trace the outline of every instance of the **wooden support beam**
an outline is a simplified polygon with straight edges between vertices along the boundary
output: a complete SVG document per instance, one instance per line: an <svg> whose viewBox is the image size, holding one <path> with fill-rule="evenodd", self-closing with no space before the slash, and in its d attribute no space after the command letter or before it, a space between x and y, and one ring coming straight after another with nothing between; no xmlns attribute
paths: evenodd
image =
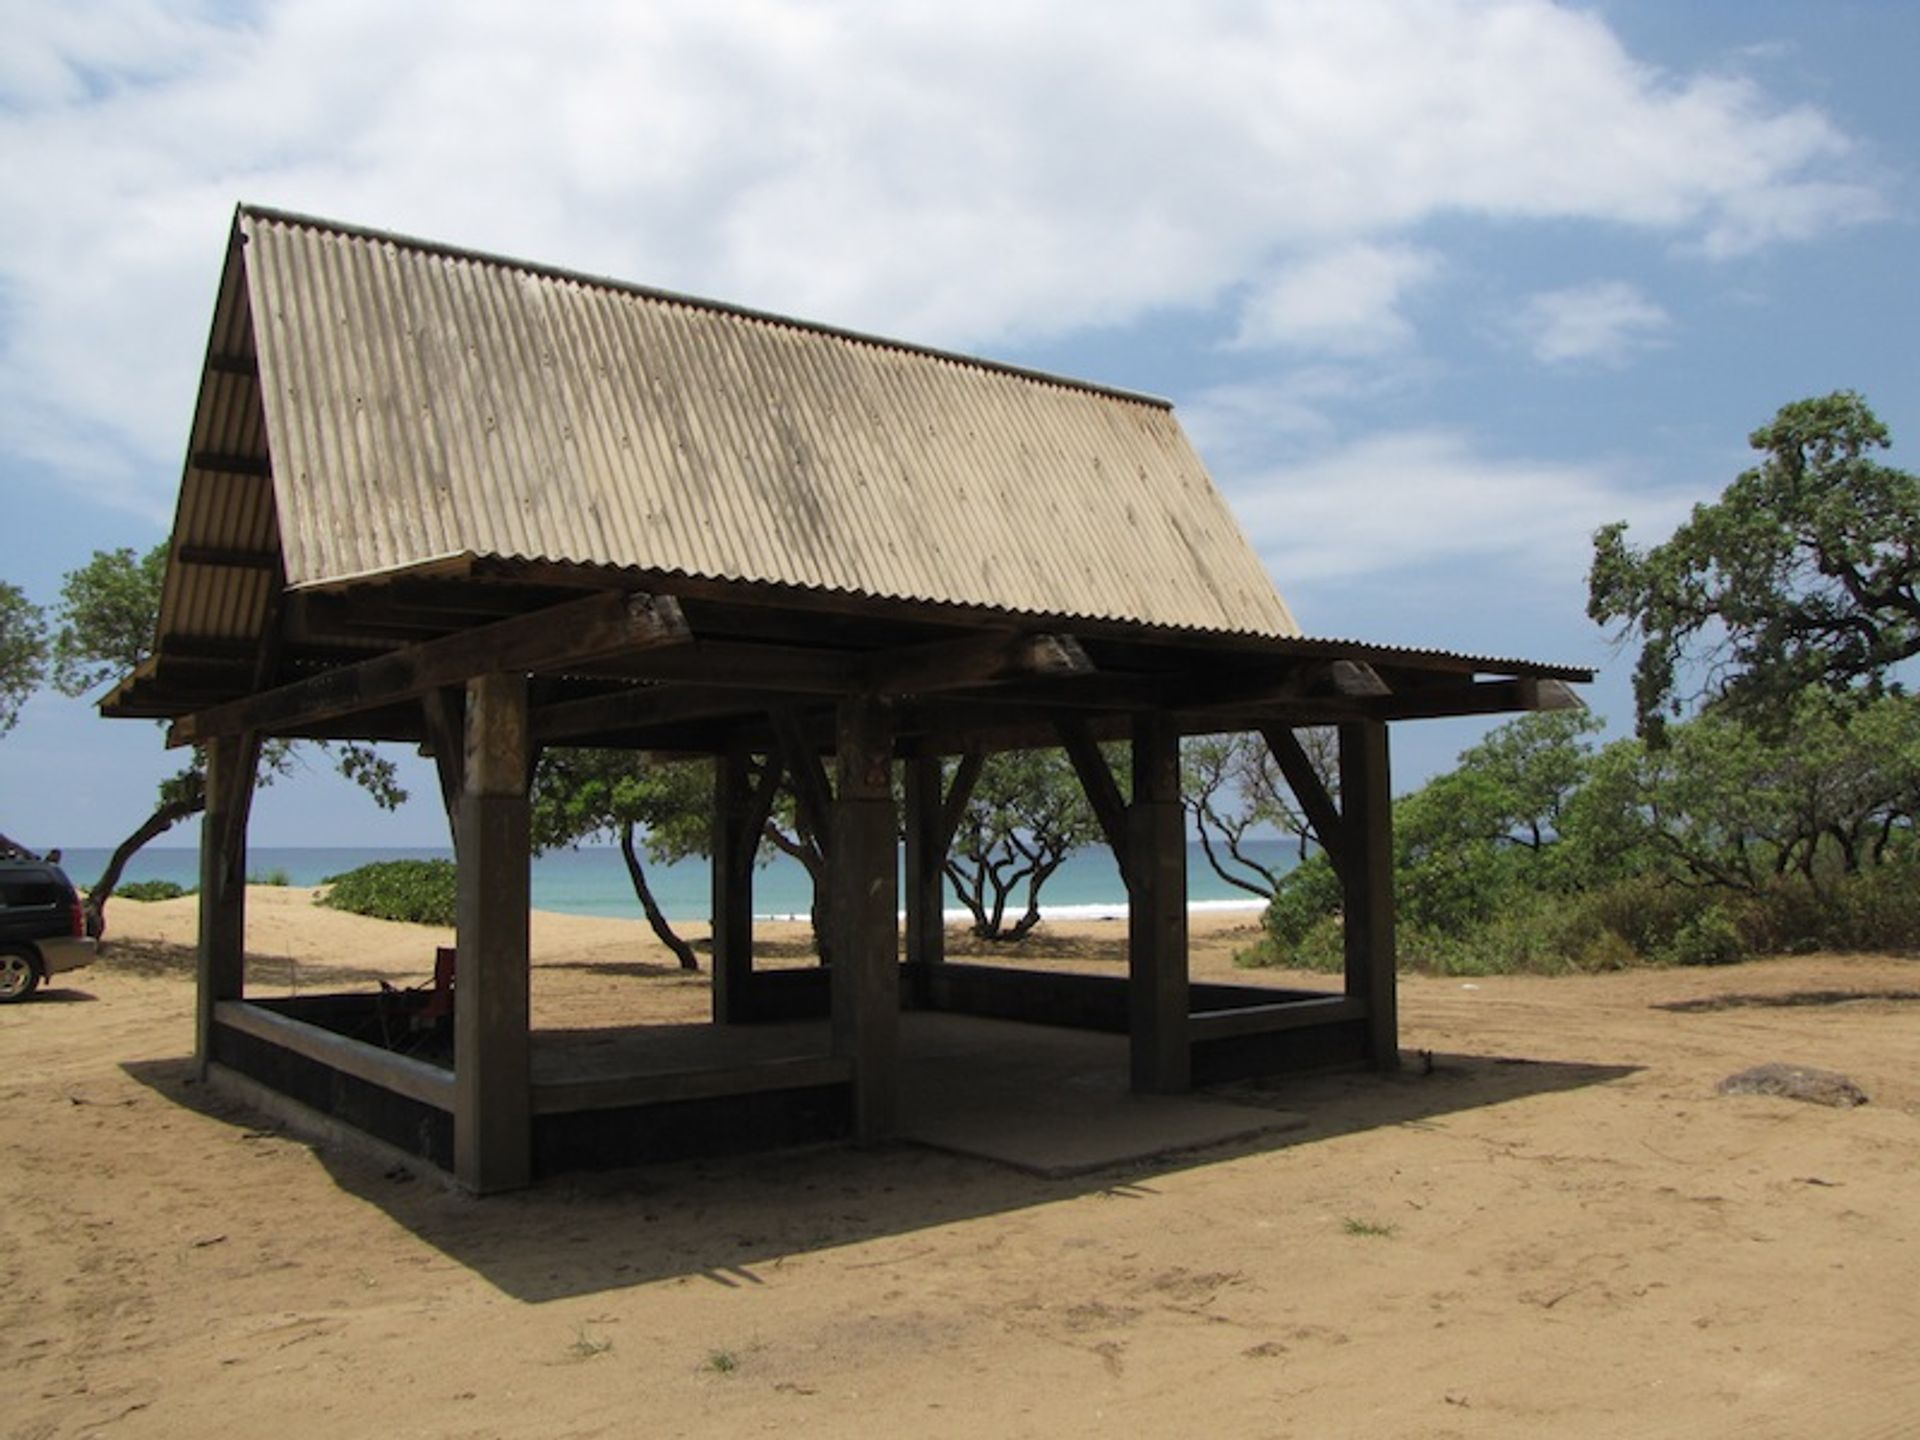
<svg viewBox="0 0 1920 1440"><path fill-rule="evenodd" d="M1062 745L1058 724L1061 720L1080 721L1097 744L1126 739L1131 729L1124 715L999 704L955 695L937 702L930 700L903 704L898 708L896 732L904 752L961 755L976 751L988 755L1010 750L1045 748Z"/></svg>
<svg viewBox="0 0 1920 1440"><path fill-rule="evenodd" d="M729 688L817 695L933 693L1023 679L1084 673L1092 668L1083 650L1069 635L1026 636L995 633L866 653L828 648L818 644L778 644L749 640L703 639L675 650L649 652L618 667L636 679L664 682L691 682L705 688Z"/></svg>
<svg viewBox="0 0 1920 1440"><path fill-rule="evenodd" d="M1345 995L1328 995L1323 997L1192 1013L1188 1020L1193 1041L1217 1040L1249 1035L1268 1034L1329 1024L1337 1024L1366 1018L1367 1008L1364 1002Z"/></svg>
<svg viewBox="0 0 1920 1440"><path fill-rule="evenodd" d="M834 836L830 860L830 922L835 934L831 980L834 1053L853 1065L854 1135L863 1142L886 1138L894 1129L899 1079L899 986L897 898L897 823L891 786L892 748L891 720L884 702L871 695L842 700L837 710L837 786L833 804Z"/></svg>
<svg viewBox="0 0 1920 1440"><path fill-rule="evenodd" d="M781 784L786 777L785 767L778 755L767 755L753 783L751 803L745 819L743 837L752 843L743 863L756 864L757 847L774 810Z"/></svg>
<svg viewBox="0 0 1920 1440"><path fill-rule="evenodd" d="M982 772L987 756L982 750L970 750L959 757L954 775L940 806L939 850L943 858L950 850L954 839L964 819L966 809Z"/></svg>
<svg viewBox="0 0 1920 1440"><path fill-rule="evenodd" d="M1131 829L1127 814L1127 806L1105 757L1086 722L1076 717L1057 719L1055 729L1113 853L1124 881L1131 891L1133 883L1131 862Z"/></svg>
<svg viewBox="0 0 1920 1440"><path fill-rule="evenodd" d="M716 758L711 855L712 1017L716 1024L733 1024L744 1018L752 975L754 861L763 817L756 819L759 798L751 773L750 755L738 747ZM771 763L758 790L769 792L778 781L779 765ZM771 805L770 792L764 802Z"/></svg>
<svg viewBox="0 0 1920 1440"><path fill-rule="evenodd" d="M906 957L909 964L934 965L944 962L944 915L946 836L943 823L942 762L935 756L915 756L904 763L904 841Z"/></svg>
<svg viewBox="0 0 1920 1440"><path fill-rule="evenodd" d="M1556 679L1523 678L1517 682L1520 688L1520 696L1529 711L1553 711L1587 709L1586 703L1566 682Z"/></svg>
<svg viewBox="0 0 1920 1440"><path fill-rule="evenodd" d="M215 1006L214 1021L219 1025L248 1034L322 1064L328 1068L450 1113L454 1109L454 1076L443 1068L256 1005L238 1001L221 1001Z"/></svg>
<svg viewBox="0 0 1920 1440"><path fill-rule="evenodd" d="M1340 771L1348 863L1342 877L1346 996L1366 1003L1370 1061L1376 1069L1390 1070L1398 1067L1396 943L1393 883L1391 804L1387 727L1383 722L1353 722L1340 728Z"/></svg>
<svg viewBox="0 0 1920 1440"><path fill-rule="evenodd" d="M781 757L793 787L800 819L825 857L831 858L833 796L822 761L808 740L798 711L788 706L775 706L768 712Z"/></svg>
<svg viewBox="0 0 1920 1440"><path fill-rule="evenodd" d="M532 1105L536 1114L568 1114L583 1111L672 1105L680 1102L812 1088L848 1083L851 1067L838 1057L807 1056L754 1062L723 1069L706 1068L544 1082L535 1086Z"/></svg>
<svg viewBox="0 0 1920 1440"><path fill-rule="evenodd" d="M428 691L421 697L424 727L435 764L444 807L457 856L459 802L464 786L465 728L465 687L448 686Z"/></svg>
<svg viewBox="0 0 1920 1440"><path fill-rule="evenodd" d="M527 681L520 673L479 674L467 683L465 738L459 820L455 1032L455 1175L463 1187L477 1194L523 1187L531 1177L530 960L529 933L530 876L529 809L526 782L529 751Z"/></svg>
<svg viewBox="0 0 1920 1440"><path fill-rule="evenodd" d="M789 701L791 696L779 691L761 691L699 685L681 686L658 685L637 687L543 706L534 715L535 735L545 743L565 743L581 737L639 731L687 722L748 714L763 714Z"/></svg>
<svg viewBox="0 0 1920 1440"><path fill-rule="evenodd" d="M200 859L199 928L196 959L195 1065L203 1080L210 1060L212 1023L218 1004L243 998L245 986L244 940L245 936L246 834L260 751L259 737L250 733L223 737L207 747Z"/></svg>
<svg viewBox="0 0 1920 1440"><path fill-rule="evenodd" d="M867 661L864 690L887 695L919 694L984 685L1023 678L1087 674L1094 668L1084 649L1070 634L1016 635L991 633L957 640L941 641L885 652Z"/></svg>
<svg viewBox="0 0 1920 1440"><path fill-rule="evenodd" d="M270 687L278 675L285 647L284 625L286 594L282 573L276 557L269 589L263 608L260 637L254 657L250 689L256 694Z"/></svg>
<svg viewBox="0 0 1920 1440"><path fill-rule="evenodd" d="M1565 708L1567 699L1578 705L1580 701L1563 682L1528 678L1479 681L1461 681L1400 692L1390 697L1366 702L1364 717L1382 721L1404 719L1513 713L1544 708Z"/></svg>
<svg viewBox="0 0 1920 1440"><path fill-rule="evenodd" d="M635 678L659 681L693 682L706 687L779 691L799 695L829 696L861 689L864 671L861 657L846 652L795 645L772 645L746 641L712 641L703 639L681 649L639 656L623 670Z"/></svg>
<svg viewBox="0 0 1920 1440"><path fill-rule="evenodd" d="M1329 667L1332 686L1336 693L1344 696L1366 698L1382 697L1392 693L1391 688L1372 665L1350 660L1334 660Z"/></svg>
<svg viewBox="0 0 1920 1440"><path fill-rule="evenodd" d="M1321 845L1337 873L1344 874L1347 864L1348 835L1342 816L1307 754L1290 727L1269 724L1261 727L1260 732Z"/></svg>
<svg viewBox="0 0 1920 1440"><path fill-rule="evenodd" d="M1185 816L1181 801L1178 729L1163 711L1134 716L1132 801L1127 811L1129 864L1128 1001L1132 1089L1137 1093L1179 1093L1191 1088Z"/></svg>
<svg viewBox="0 0 1920 1440"><path fill-rule="evenodd" d="M691 637L676 603L670 598L604 592L572 602L445 636L181 718L170 730L169 745L196 743L212 736L254 729L269 735L294 731L337 717L416 698L426 691L496 672L558 669L606 654L687 643Z"/></svg>
<svg viewBox="0 0 1920 1440"><path fill-rule="evenodd" d="M302 623L311 634L362 637L395 634L414 640L433 638L476 625L501 620L580 598L580 590L529 589L510 585L485 586L459 577L393 582L369 589L340 593L304 591L299 594Z"/></svg>

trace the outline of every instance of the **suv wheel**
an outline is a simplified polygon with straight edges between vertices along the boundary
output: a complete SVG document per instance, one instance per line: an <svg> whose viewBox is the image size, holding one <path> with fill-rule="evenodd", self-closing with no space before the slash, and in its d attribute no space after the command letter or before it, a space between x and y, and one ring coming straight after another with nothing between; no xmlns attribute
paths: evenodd
<svg viewBox="0 0 1920 1440"><path fill-rule="evenodd" d="M39 968L30 954L23 950L10 948L0 951L0 1004L22 1001L32 994L40 982Z"/></svg>

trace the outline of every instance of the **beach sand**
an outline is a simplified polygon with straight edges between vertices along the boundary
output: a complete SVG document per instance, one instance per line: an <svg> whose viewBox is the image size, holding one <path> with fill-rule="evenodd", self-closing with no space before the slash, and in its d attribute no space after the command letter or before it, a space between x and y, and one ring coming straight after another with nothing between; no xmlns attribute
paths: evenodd
<svg viewBox="0 0 1920 1440"><path fill-rule="evenodd" d="M1891 1437L1920 1435L1920 962L1882 957L1803 957L1728 967L1568 978L1404 979L1405 1073L1297 1078L1254 1097L1307 1116L1307 1128L1149 1165L1055 1181L908 1145L808 1150L561 1179L480 1202L337 1148L305 1144L190 1082L192 902L119 902L103 960L0 1018L0 1437L276 1436L594 1437L745 1435L1415 1437ZM534 1015L540 1027L705 1018L706 977L682 975L639 923L541 914L535 919ZM250 892L251 989L258 994L425 980L442 933L316 909L307 890ZM1725 1075L1768 1060L1842 1069L1872 1097L1857 1110L1715 1092ZM1122 972L1124 925L1095 922L1043 929L1018 962ZM1196 919L1195 976L1298 980L1231 968L1250 918ZM804 929L762 926L774 963L806 963Z"/></svg>

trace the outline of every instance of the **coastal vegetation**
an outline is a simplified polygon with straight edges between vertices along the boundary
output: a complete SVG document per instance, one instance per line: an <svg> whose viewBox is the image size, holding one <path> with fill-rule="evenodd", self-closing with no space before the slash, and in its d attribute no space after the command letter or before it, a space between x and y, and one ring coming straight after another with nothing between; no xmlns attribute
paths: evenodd
<svg viewBox="0 0 1920 1440"><path fill-rule="evenodd" d="M1395 863L1402 964L1443 973L1601 969L1636 963L1719 964L1762 952L1920 948L1920 703L1903 688L1901 666L1920 652L1920 481L1877 460L1889 434L1858 395L1842 393L1789 405L1750 438L1762 461L1690 517L1665 544L1638 551L1617 524L1598 532L1589 583L1591 616L1641 648L1635 673L1637 735L1595 748L1599 722L1579 711L1528 715L1499 727L1446 774L1395 804ZM1339 886L1325 854L1317 850L1275 885L1261 940L1247 962L1339 967Z"/></svg>
<svg viewBox="0 0 1920 1440"><path fill-rule="evenodd" d="M407 859L375 862L327 879L317 901L324 906L374 918L447 927L454 926L456 917L457 870L453 861L438 859Z"/></svg>
<svg viewBox="0 0 1920 1440"><path fill-rule="evenodd" d="M0 736L10 731L17 722L20 708L43 681L47 652L45 614L16 586L0 580Z"/></svg>
<svg viewBox="0 0 1920 1440"><path fill-rule="evenodd" d="M1041 920L1040 896L1045 885L1075 851L1102 840L1100 828L1081 782L1064 750L1048 749L990 755L984 762L963 811L944 865L952 889L969 913L971 935L989 942L1013 944L1026 937ZM943 774L943 788L952 778Z"/></svg>

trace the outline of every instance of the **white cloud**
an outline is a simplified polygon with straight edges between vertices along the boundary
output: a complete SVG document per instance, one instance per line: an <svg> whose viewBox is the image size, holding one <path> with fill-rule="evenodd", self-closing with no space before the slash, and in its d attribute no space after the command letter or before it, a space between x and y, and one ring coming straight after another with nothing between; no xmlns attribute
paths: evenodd
<svg viewBox="0 0 1920 1440"><path fill-rule="evenodd" d="M1416 357L1396 357L1364 363L1312 363L1208 387L1188 397L1175 396L1181 426L1216 474L1270 464L1276 455L1322 451L1335 442L1344 420L1355 412L1388 403L1418 381L1428 367Z"/></svg>
<svg viewBox="0 0 1920 1440"><path fill-rule="evenodd" d="M1411 246L1359 243L1333 249L1286 268L1256 285L1243 306L1238 330L1231 344L1236 348L1292 348L1365 356L1403 347L1413 339L1413 328L1399 309L1406 294L1432 277L1440 266L1436 255Z"/></svg>
<svg viewBox="0 0 1920 1440"><path fill-rule="evenodd" d="M1594 529L1625 518L1640 532L1664 532L1684 513L1684 500L1637 491L1610 465L1493 457L1478 452L1467 435L1447 429L1421 429L1378 435L1327 451L1277 472L1221 477L1234 510L1283 592L1300 585L1471 563L1502 567L1476 571L1481 589L1511 577L1584 575Z"/></svg>
<svg viewBox="0 0 1920 1440"><path fill-rule="evenodd" d="M1536 359L1549 364L1588 362L1617 366L1626 362L1633 353L1658 342L1671 325L1670 315L1635 286L1621 281L1596 281L1578 286L1538 293L1527 299L1515 321L1515 327Z"/></svg>
<svg viewBox="0 0 1920 1440"><path fill-rule="evenodd" d="M95 444L94 470L131 503L169 492L232 201L247 198L941 343L987 348L1251 294L1246 342L1301 340L1349 352L1405 339L1400 302L1433 263L1407 239L1422 222L1459 215L1628 224L1719 256L1873 214L1878 198L1845 178L1849 140L1818 110L1782 105L1737 78L1665 75L1634 60L1597 15L1533 0L1308 0L1259 6L1212 0L1171 10L1145 0L891 4L588 0L534 7L503 0L265 0L253 6L98 0L94 4L13 6L0 68L0 445L48 457Z"/></svg>

